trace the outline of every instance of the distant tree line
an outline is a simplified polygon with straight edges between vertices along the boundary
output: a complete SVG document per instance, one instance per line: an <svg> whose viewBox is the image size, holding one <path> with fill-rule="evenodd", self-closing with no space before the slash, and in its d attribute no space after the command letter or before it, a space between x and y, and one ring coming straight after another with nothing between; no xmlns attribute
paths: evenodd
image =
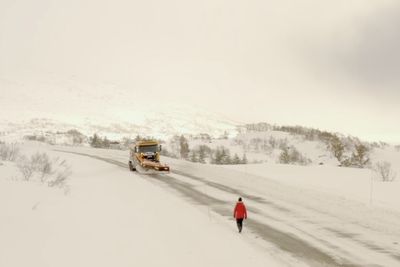
<svg viewBox="0 0 400 267"><path fill-rule="evenodd" d="M263 122L264 123L246 124L245 127L248 131L266 132L267 131L276 131L285 132L294 135L298 135L303 136L305 140L313 141L317 140L322 141L329 144L331 140L339 136L339 134L326 131L322 131L318 129L305 127L301 126L281 126L268 124ZM384 147L389 144L382 142L375 142L370 144L371 147ZM351 143L359 142L358 138L350 137L346 137L347 141ZM345 139L342 136L341 139Z"/></svg>
<svg viewBox="0 0 400 267"><path fill-rule="evenodd" d="M302 126L273 126L273 130L275 131L279 131L286 132L293 135L299 135L303 136L305 140L313 141L315 140L319 140L325 142L327 142L337 134L326 131L322 131L318 129L304 127Z"/></svg>
<svg viewBox="0 0 400 267"><path fill-rule="evenodd" d="M241 158L236 153L232 156L229 149L223 146L219 146L214 149L206 145L199 145L192 148L189 147L189 143L187 138L183 135L180 136L176 135L170 141L171 152L164 148L162 151L162 155L178 158L184 159L193 162L204 163L219 164L247 164L248 162L246 155L244 153Z"/></svg>
<svg viewBox="0 0 400 267"><path fill-rule="evenodd" d="M259 123L245 124L244 127L247 131L251 131L262 132L269 131L273 129L273 126L270 124L263 122Z"/></svg>
<svg viewBox="0 0 400 267"><path fill-rule="evenodd" d="M42 142L47 143L52 145L57 143L56 141L58 137L65 137L70 139L73 146L74 145L80 145L87 142L88 139L87 136L75 129L72 129L67 131L63 132L62 131L52 132L49 131L43 134L39 134L25 135L24 138L25 140Z"/></svg>

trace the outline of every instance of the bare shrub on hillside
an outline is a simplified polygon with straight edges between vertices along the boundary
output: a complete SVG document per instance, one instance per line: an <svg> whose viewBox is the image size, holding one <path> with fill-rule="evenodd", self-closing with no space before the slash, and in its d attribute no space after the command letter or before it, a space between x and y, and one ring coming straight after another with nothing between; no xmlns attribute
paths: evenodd
<svg viewBox="0 0 400 267"><path fill-rule="evenodd" d="M210 163L220 165L242 164L247 164L248 162L246 154L243 154L242 160L236 153L232 157L229 149L223 146L218 146L215 150L211 150L210 159Z"/></svg>
<svg viewBox="0 0 400 267"><path fill-rule="evenodd" d="M263 122L259 123L248 124L244 125L245 129L248 131L260 132L264 132L269 131L273 129L273 126L267 123Z"/></svg>
<svg viewBox="0 0 400 267"><path fill-rule="evenodd" d="M365 145L361 143L355 145L355 150L352 154L351 159L352 165L353 165L360 168L364 168L369 162L370 161L369 156L369 151L370 149Z"/></svg>
<svg viewBox="0 0 400 267"><path fill-rule="evenodd" d="M276 139L277 138L275 138L272 136L271 135L268 141L269 145L273 148L271 149L275 149L277 147L278 143Z"/></svg>
<svg viewBox="0 0 400 267"><path fill-rule="evenodd" d="M85 142L87 138L86 136L77 130L76 129L72 129L68 131L67 130L66 134L72 137L72 143L75 145L79 145Z"/></svg>
<svg viewBox="0 0 400 267"><path fill-rule="evenodd" d="M334 136L330 141L328 145L328 149L331 151L334 156L338 161L340 163L342 162L345 150L345 146L338 136Z"/></svg>
<svg viewBox="0 0 400 267"><path fill-rule="evenodd" d="M195 150L191 150L189 153L188 160L192 162L199 162L199 157L196 151Z"/></svg>
<svg viewBox="0 0 400 267"><path fill-rule="evenodd" d="M232 159L231 163L234 165L242 164L242 162L237 153L235 153Z"/></svg>
<svg viewBox="0 0 400 267"><path fill-rule="evenodd" d="M13 143L11 144L0 144L0 159L2 159L4 161L15 161L18 157L20 153L20 150L17 144Z"/></svg>
<svg viewBox="0 0 400 267"><path fill-rule="evenodd" d="M303 155L293 146L289 147L287 147L283 148L281 153L279 157L279 163L286 164L294 164L307 165L311 163L312 161Z"/></svg>
<svg viewBox="0 0 400 267"><path fill-rule="evenodd" d="M223 146L218 146L214 152L211 159L211 163L214 164L231 164L231 159L230 150L227 148Z"/></svg>
<svg viewBox="0 0 400 267"><path fill-rule="evenodd" d="M210 159L210 162L213 157L214 151L214 150L209 147L210 146L204 145L199 145L190 150L188 160L192 162L207 163L207 159Z"/></svg>
<svg viewBox="0 0 400 267"><path fill-rule="evenodd" d="M50 143L49 140L47 140L45 136L41 135L26 135L23 137L25 140L34 141L43 142Z"/></svg>
<svg viewBox="0 0 400 267"><path fill-rule="evenodd" d="M248 150L256 152L269 152L273 150L269 142L269 139L263 138L253 138L249 140L249 143L247 147L245 147L245 150Z"/></svg>
<svg viewBox="0 0 400 267"><path fill-rule="evenodd" d="M184 135L181 135L179 139L180 153L181 158L186 159L190 158L189 157L190 148L189 147L189 143L187 139Z"/></svg>
<svg viewBox="0 0 400 267"><path fill-rule="evenodd" d="M353 151L350 157L348 156L343 156L343 158L340 166L347 167L351 167L364 168L370 165L370 160L369 156L370 152L370 148L366 145L360 142L358 142L353 145Z"/></svg>
<svg viewBox="0 0 400 267"><path fill-rule="evenodd" d="M96 132L93 136L94 137L90 137L89 140L90 145L95 148L110 148L111 144L111 142L105 135L102 139Z"/></svg>
<svg viewBox="0 0 400 267"><path fill-rule="evenodd" d="M279 157L279 163L286 164L290 164L290 157L289 150L286 146L285 148L283 148L281 153Z"/></svg>
<svg viewBox="0 0 400 267"><path fill-rule="evenodd" d="M384 182L390 182L394 181L397 175L391 168L391 164L389 162L385 161L381 162L378 162L374 165L373 170L379 179Z"/></svg>
<svg viewBox="0 0 400 267"><path fill-rule="evenodd" d="M24 180L27 181L34 180L47 185L50 187L59 187L61 188L66 187L66 181L71 173L71 169L64 159L62 162L59 158L51 159L49 157L46 153L36 153L29 157L24 156L19 157L17 162L17 166L22 175Z"/></svg>
<svg viewBox="0 0 400 267"><path fill-rule="evenodd" d="M34 171L31 164L29 159L26 156L22 155L24 156L20 156L17 161L17 166L21 173L25 181L28 181L32 176Z"/></svg>
<svg viewBox="0 0 400 267"><path fill-rule="evenodd" d="M40 177L42 184L45 180L45 176L53 173L53 168L52 163L49 157L46 153L35 153L35 154L31 156L30 162L31 166L35 172L39 173L41 178Z"/></svg>
<svg viewBox="0 0 400 267"><path fill-rule="evenodd" d="M210 157L211 157L212 151L213 150L209 147L205 145L200 145L198 148L198 158L200 163L206 163L206 159Z"/></svg>
<svg viewBox="0 0 400 267"><path fill-rule="evenodd" d="M283 139L279 139L278 141L278 145L279 149L283 149L282 150L286 148L288 148L288 142L287 138Z"/></svg>

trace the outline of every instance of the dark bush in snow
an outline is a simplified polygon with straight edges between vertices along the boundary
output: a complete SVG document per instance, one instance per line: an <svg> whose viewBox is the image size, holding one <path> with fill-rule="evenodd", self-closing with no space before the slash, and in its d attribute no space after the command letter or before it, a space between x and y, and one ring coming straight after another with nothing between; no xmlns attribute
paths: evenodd
<svg viewBox="0 0 400 267"><path fill-rule="evenodd" d="M342 141L338 136L334 136L330 141L328 145L328 149L332 152L333 156L337 159L339 163L342 163L343 158L345 151L345 146Z"/></svg>
<svg viewBox="0 0 400 267"><path fill-rule="evenodd" d="M67 179L71 173L70 167L65 160L61 160L58 158L50 159L46 153L35 153L30 157L20 156L17 161L17 166L21 173L23 177L23 179L27 181L34 180L47 185L51 187L56 187L65 188Z"/></svg>
<svg viewBox="0 0 400 267"><path fill-rule="evenodd" d="M350 161L351 159L351 164L356 167L363 168L368 164L370 160L369 157L369 148L365 145L361 143L355 145L355 151L353 152Z"/></svg>
<svg viewBox="0 0 400 267"><path fill-rule="evenodd" d="M307 165L311 163L311 160L302 155L294 146L290 146L292 147L284 147L279 157L279 163L286 164L294 164Z"/></svg>
<svg viewBox="0 0 400 267"><path fill-rule="evenodd" d="M20 153L20 150L17 144L13 143L11 144L0 144L0 159L4 161L15 161L18 157Z"/></svg>
<svg viewBox="0 0 400 267"><path fill-rule="evenodd" d="M391 169L391 165L389 162L385 161L383 162L378 162L374 165L373 170L375 173L378 179L379 179L384 182L391 182L395 180L397 174Z"/></svg>

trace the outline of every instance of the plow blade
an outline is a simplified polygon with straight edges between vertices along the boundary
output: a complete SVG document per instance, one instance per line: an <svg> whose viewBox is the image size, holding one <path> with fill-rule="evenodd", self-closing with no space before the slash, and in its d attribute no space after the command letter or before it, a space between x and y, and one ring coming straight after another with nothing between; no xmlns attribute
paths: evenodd
<svg viewBox="0 0 400 267"><path fill-rule="evenodd" d="M145 160L140 164L143 169L148 170L153 170L157 172L168 172L169 174L170 169L168 165L162 164L158 162L148 161L149 160Z"/></svg>

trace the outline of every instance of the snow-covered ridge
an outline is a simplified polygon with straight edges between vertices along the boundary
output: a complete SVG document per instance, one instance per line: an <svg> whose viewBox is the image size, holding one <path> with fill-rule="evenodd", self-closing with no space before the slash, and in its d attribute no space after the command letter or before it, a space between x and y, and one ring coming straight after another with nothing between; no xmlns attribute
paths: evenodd
<svg viewBox="0 0 400 267"><path fill-rule="evenodd" d="M155 117L147 116L143 123L133 123L121 121L109 122L94 122L88 119L81 123L70 123L48 118L37 118L25 121L13 122L0 122L0 136L13 136L16 140L28 135L46 135L46 133L50 133L65 132L69 130L74 129L88 136L90 136L96 133L102 136L106 136L112 139L120 139L123 137L134 137L138 135L145 136L151 136L157 138L166 138L178 134L192 134L209 133L213 136L218 136L227 131L230 132L235 131L235 125L231 122L210 119L205 116L199 116L194 120L187 118L180 118L172 115L162 116L157 116L155 113Z"/></svg>
<svg viewBox="0 0 400 267"><path fill-rule="evenodd" d="M176 134L193 134L205 132L218 136L226 131L234 130L239 123L224 116L200 107L185 104L184 99L176 99L176 103L163 99L165 95L153 95L144 91L139 95L140 88L127 89L122 85L109 82L89 82L81 78L73 77L65 78L49 73L45 76L24 74L23 77L0 76L0 88L4 88L7 92L6 96L0 98L0 105L2 109L0 116L0 132L19 135L28 133L67 131L74 128L86 135L92 135L96 133L113 138L119 138L123 136L148 135L163 138Z"/></svg>

